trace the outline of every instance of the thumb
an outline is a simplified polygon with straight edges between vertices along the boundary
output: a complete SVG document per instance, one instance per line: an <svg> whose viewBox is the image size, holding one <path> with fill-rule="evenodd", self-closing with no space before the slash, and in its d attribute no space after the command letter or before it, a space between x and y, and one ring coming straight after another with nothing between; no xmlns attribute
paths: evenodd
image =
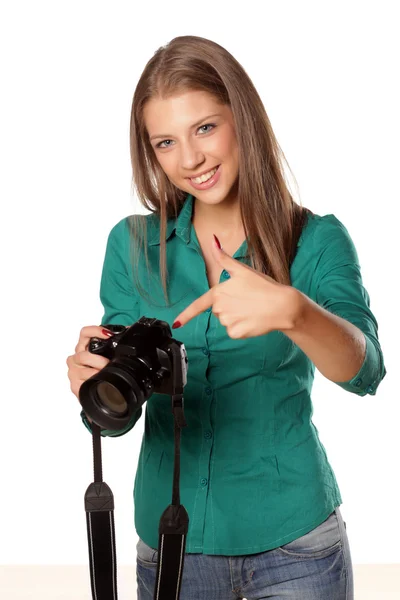
<svg viewBox="0 0 400 600"><path fill-rule="evenodd" d="M214 233L214 241L212 244L212 250L213 256L216 262L223 268L231 274L238 268L238 263L235 259L225 252L219 241L217 237Z"/></svg>

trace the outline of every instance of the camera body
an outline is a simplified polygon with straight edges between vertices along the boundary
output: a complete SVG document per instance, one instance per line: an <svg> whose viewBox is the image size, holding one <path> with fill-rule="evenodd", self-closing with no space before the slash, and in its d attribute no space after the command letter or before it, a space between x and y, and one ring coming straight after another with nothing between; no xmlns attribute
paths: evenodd
<svg viewBox="0 0 400 600"><path fill-rule="evenodd" d="M87 349L92 353L103 356L111 361L95 375L82 383L79 392L79 399L85 413L97 424L104 429L119 430L128 424L134 414L154 392L171 395L183 393L183 389L187 382L188 359L184 344L172 338L171 330L167 322L143 316L131 326L115 325L103 325L115 334L107 339L91 338Z"/></svg>

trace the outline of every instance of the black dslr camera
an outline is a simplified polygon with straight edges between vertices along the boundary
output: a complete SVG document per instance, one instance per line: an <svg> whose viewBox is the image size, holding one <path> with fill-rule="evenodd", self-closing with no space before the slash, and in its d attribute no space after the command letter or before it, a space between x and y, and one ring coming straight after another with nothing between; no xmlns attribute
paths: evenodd
<svg viewBox="0 0 400 600"><path fill-rule="evenodd" d="M101 370L82 384L79 391L79 399L85 414L103 429L118 430L127 425L133 415L154 392L171 395L182 394L187 381L187 356L184 344L172 338L170 328L167 322L142 316L136 323L128 327L120 325L104 325L104 327L114 332L113 336L106 340L94 337L90 339L88 351L107 357L111 361Z"/></svg>

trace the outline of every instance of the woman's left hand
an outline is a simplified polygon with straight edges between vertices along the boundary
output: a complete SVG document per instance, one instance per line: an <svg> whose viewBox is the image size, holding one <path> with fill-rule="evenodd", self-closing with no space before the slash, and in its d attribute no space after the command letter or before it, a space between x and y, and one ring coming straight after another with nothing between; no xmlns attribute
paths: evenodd
<svg viewBox="0 0 400 600"><path fill-rule="evenodd" d="M272 278L253 269L228 255L222 248L218 249L216 244L212 242L214 257L219 266L230 274L230 279L214 286L193 302L177 316L174 323L179 322L183 326L196 316L204 312L207 308L212 307L212 311L219 319L220 323L226 327L229 337L235 339L249 338L264 335L274 330L284 331L293 329L301 313L302 299L302 294L291 286L278 283Z"/></svg>

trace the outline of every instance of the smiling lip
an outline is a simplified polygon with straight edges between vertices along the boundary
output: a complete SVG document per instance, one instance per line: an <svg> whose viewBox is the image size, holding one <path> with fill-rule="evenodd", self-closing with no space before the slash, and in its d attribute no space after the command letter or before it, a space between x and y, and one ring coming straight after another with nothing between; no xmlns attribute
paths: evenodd
<svg viewBox="0 0 400 600"><path fill-rule="evenodd" d="M212 187L217 183L220 178L221 172L221 165L217 166L217 170L212 177L205 182L200 184L196 183L190 178L188 178L188 180L193 188L197 190L207 190Z"/></svg>
<svg viewBox="0 0 400 600"><path fill-rule="evenodd" d="M216 167L210 168L206 170L205 171L195 175L187 178L188 179L193 179L201 176L207 173L208 173L215 168L217 168L219 165Z"/></svg>

